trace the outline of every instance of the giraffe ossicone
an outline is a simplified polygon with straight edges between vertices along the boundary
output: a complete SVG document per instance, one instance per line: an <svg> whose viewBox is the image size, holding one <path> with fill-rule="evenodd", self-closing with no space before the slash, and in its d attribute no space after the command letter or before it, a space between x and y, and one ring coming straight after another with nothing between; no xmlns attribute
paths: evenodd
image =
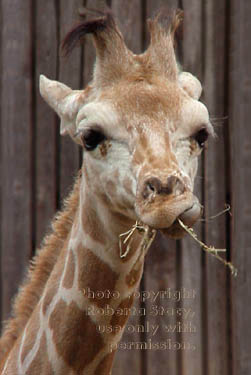
<svg viewBox="0 0 251 375"><path fill-rule="evenodd" d="M61 135L70 135L74 141L83 146L83 166L65 210L53 224L53 231L38 254L26 281L15 302L13 316L6 325L0 344L0 368L3 375L67 374L110 375L116 346L121 338L133 301L133 296L142 276L145 254L157 229L172 237L180 237L185 233L179 224L180 219L188 226L194 224L200 215L200 203L193 193L194 181L197 171L198 158L209 135L213 133L207 109L199 100L202 91L200 82L190 74L180 71L175 56L173 42L175 29L179 21L179 14L173 14L166 28L159 17L149 23L151 41L147 50L139 55L133 54L126 46L112 16L109 12L101 17L85 21L69 33L64 42L65 49L69 52L85 34L92 33L97 57L92 81L85 90L73 90L62 83L40 76L40 94L61 118ZM135 225L138 220L145 229L145 237ZM121 248L121 234L127 234L125 243L126 249ZM122 329L98 330L99 326L119 327Z"/></svg>

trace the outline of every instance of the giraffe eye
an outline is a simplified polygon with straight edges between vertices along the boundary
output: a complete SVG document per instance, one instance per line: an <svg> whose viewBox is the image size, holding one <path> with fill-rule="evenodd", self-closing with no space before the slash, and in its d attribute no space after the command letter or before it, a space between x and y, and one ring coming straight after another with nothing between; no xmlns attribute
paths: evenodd
<svg viewBox="0 0 251 375"><path fill-rule="evenodd" d="M91 151L95 149L100 143L106 139L105 135L99 130L95 129L89 129L83 134L82 138L83 144L85 148L87 151Z"/></svg>
<svg viewBox="0 0 251 375"><path fill-rule="evenodd" d="M204 128L203 128L197 132L193 137L198 144L200 148L203 148L205 144L205 143L207 140L209 135L208 131Z"/></svg>

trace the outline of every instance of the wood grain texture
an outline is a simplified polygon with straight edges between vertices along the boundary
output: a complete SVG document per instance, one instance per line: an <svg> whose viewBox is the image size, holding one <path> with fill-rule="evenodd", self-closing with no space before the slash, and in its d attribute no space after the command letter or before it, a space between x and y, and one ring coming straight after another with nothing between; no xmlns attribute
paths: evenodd
<svg viewBox="0 0 251 375"><path fill-rule="evenodd" d="M2 189L2 216L3 220L1 228L1 246L2 250L1 259L1 277L3 310L2 317L6 319L10 310L10 300L17 290L17 286L22 279L31 251L31 240L32 236L31 229L31 161L34 155L31 155L32 127L31 121L32 115L31 101L32 89L32 69L31 46L31 2L7 1L2 1L2 62L4 69L4 74L1 78L2 95L1 100L1 122L4 126L2 128L1 148L2 156L2 179L4 183Z"/></svg>
<svg viewBox="0 0 251 375"><path fill-rule="evenodd" d="M232 223L232 231L231 256L238 269L239 273L237 280L231 280L233 292L232 305L233 317L232 321L233 329L233 374L248 375L251 371L251 361L250 350L251 328L249 320L251 315L251 307L250 303L251 297L250 287L251 283L250 269L251 265L251 233L250 229L251 215L251 202L250 198L251 184L251 170L250 166L251 154L250 127L251 89L250 73L251 59L250 43L251 39L251 26L249 21L249 17L251 10L251 6L250 2L240 2L233 0L230 13L229 60L229 117L228 140L230 145L228 161L232 176L231 184L232 208L233 212Z"/></svg>
<svg viewBox="0 0 251 375"><path fill-rule="evenodd" d="M142 26L142 6L140 1L134 0L129 1L126 3L120 0L116 0L118 1L114 1L112 8L114 14L117 19L118 25L123 34L125 41L127 45L134 53L138 53L142 52L142 42L141 38Z"/></svg>
<svg viewBox="0 0 251 375"><path fill-rule="evenodd" d="M205 349L204 332L205 317L203 309L204 296L203 271L204 273L203 254L199 247L190 237L186 236L181 242L180 264L178 269L179 275L179 288L185 287L189 291L194 291L195 295L194 300L186 299L182 299L182 307L193 311L194 315L193 319L187 319L187 322L191 321L197 332L185 332L181 334L182 341L190 344L192 349L179 352L179 361L180 365L179 370L182 375L186 375L193 374L198 375L203 373L203 361ZM202 30L203 26L202 19L202 3L195 0L183 1L184 18L183 33L183 45L182 52L183 58L182 63L184 71L189 71L200 79L202 78L203 59L202 46ZM203 182L204 174L203 157L200 157L194 192L203 205ZM200 223L197 223L194 228L200 237L202 236L202 228Z"/></svg>
<svg viewBox="0 0 251 375"><path fill-rule="evenodd" d="M206 266L204 278L207 289L204 310L206 314L205 330L207 335L206 354L204 365L208 374L211 375L219 373L226 375L230 373L229 352L230 339L228 334L230 314L229 314L227 302L230 296L230 290L227 284L227 272L229 272L222 264L207 254L206 259ZM226 66L225 62L226 56L226 9L224 3L216 1L204 3L204 36L203 51L204 61L203 76L204 94L203 98L208 108L212 118L218 117L224 117L225 113L226 77ZM226 174L229 172L225 170L226 162L225 158L226 154L224 134L224 123L217 122L215 126L216 138L210 140L207 148L205 151L205 177L204 181L205 201L205 219L209 218L225 208L226 198ZM212 244L218 248L226 248L226 216L223 215L213 220L210 220L204 223L205 237L206 244ZM220 256L226 257L225 253ZM221 353L220 357L217 353Z"/></svg>
<svg viewBox="0 0 251 375"><path fill-rule="evenodd" d="M0 182L0 223L2 223L2 216L3 212L2 207L2 199L3 193L2 195L3 184L3 180L1 177ZM2 284L0 281L0 317L1 321L0 326L0 330L1 332L2 322L2 306L3 308L2 300L1 295L2 297ZM2 111L2 99L3 95L2 84L2 79L0 79L0 114L3 112ZM0 175L3 176L3 156L1 151L0 154ZM2 29L0 29L0 56L2 55L2 46L3 42L2 37ZM4 76L3 75L3 70L2 59L0 58L0 77ZM2 269L1 262L2 246L2 242L0 239L0 270ZM2 26L2 3L0 3L0 23ZM2 126L0 126L0 136L0 140L4 139L3 138ZM0 121L0 125L1 125L1 120ZM0 116L0 120L1 118L1 114ZM1 231L1 227L0 225L0 229ZM1 145L1 141L0 142Z"/></svg>
<svg viewBox="0 0 251 375"><path fill-rule="evenodd" d="M176 242L168 239L159 233L146 258L145 277L145 289L152 297L157 295L156 299L150 298L146 300L146 305L147 313L146 320L151 326L155 326L157 331L155 335L150 332L146 335L145 339L151 341L155 344L164 345L164 349L158 348L154 350L148 350L146 357L146 374L156 375L160 373L167 373L171 375L175 375L178 373L177 356L178 350L174 346L176 342L180 342L179 336L175 331L176 322L180 321L177 316L177 310L180 304L173 296L178 288L177 281L177 255ZM158 292L164 293L158 295Z"/></svg>
<svg viewBox="0 0 251 375"><path fill-rule="evenodd" d="M48 0L41 2L37 2L35 15L36 19L36 39L35 43L36 55L36 65L35 78L36 98L35 107L36 109L34 126L36 127L35 138L36 164L35 163L36 191L36 199L34 208L36 219L36 231L35 235L36 245L39 246L48 228L50 222L56 210L56 167L56 142L58 129L56 125L56 114L42 98L39 92L39 77L42 73L50 79L56 79L57 71L57 49L58 45L57 36L57 10L54 2Z"/></svg>

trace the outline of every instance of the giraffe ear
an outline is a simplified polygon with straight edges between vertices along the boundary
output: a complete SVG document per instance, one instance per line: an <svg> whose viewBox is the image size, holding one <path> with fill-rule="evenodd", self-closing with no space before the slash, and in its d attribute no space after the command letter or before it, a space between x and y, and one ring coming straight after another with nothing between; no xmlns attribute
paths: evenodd
<svg viewBox="0 0 251 375"><path fill-rule="evenodd" d="M59 116L61 120L60 129L60 134L63 135L69 134L73 137L76 131L76 127L75 122L76 116L81 106L84 102L85 95L83 90L73 90L64 84L57 81L51 80L42 75L40 77L40 91L41 95L44 99L49 105Z"/></svg>
<svg viewBox="0 0 251 375"><path fill-rule="evenodd" d="M194 99L198 100L200 98L202 91L202 87L200 81L194 76L190 73L186 72L181 72L179 75L178 79L179 83L184 90Z"/></svg>

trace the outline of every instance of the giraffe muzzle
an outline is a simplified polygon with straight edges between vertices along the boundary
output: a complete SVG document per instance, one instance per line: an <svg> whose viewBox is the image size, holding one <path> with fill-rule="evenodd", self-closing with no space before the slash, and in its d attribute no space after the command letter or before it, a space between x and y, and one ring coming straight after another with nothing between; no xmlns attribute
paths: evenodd
<svg viewBox="0 0 251 375"><path fill-rule="evenodd" d="M170 232L172 226L178 229L179 225L177 219L181 219L186 225L190 226L194 224L200 216L201 212L201 206L198 200L181 179L174 175L170 175L163 183L158 177L151 177L146 179L138 188L136 202L136 212L142 222L156 229L169 229Z"/></svg>

